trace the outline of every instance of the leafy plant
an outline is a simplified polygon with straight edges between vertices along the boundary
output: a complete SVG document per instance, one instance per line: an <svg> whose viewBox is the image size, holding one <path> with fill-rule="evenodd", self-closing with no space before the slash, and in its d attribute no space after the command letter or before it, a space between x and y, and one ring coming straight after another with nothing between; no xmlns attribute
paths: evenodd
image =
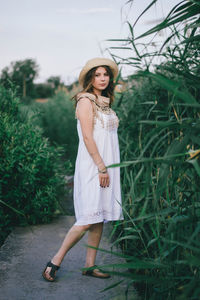
<svg viewBox="0 0 200 300"><path fill-rule="evenodd" d="M136 67L138 71L128 79L128 89L117 106L120 123L119 132L122 163L121 162L122 190L124 202L123 208L126 221L115 225L112 233L118 236L113 244L121 244L127 263L123 265L114 264L115 269L114 273L128 279L128 286L134 282L144 299L199 299L200 294L199 281L199 267L200 207L199 203L200 193L200 167L199 163L200 143L200 132L199 109L200 105L199 70L199 51L200 47L199 30L199 19L200 8L199 1L182 1L172 9L164 21L138 37L133 34L137 21L133 25L129 22L130 36L123 40L112 40L124 45L111 47L111 51L125 47L133 53L128 57L121 59L121 63ZM169 28L169 35L158 50L153 52L146 44L141 52L141 44L140 39L156 33L165 28ZM159 65L152 64L157 57L163 57ZM140 17L153 5L158 1L152 1ZM123 271L123 268L128 268L130 272ZM116 59L120 59L116 54L112 54Z"/></svg>
<svg viewBox="0 0 200 300"><path fill-rule="evenodd" d="M37 103L28 108L28 114L35 115L34 120L35 118L34 125L42 127L43 135L48 138L51 144L54 145L62 146L64 150L63 155L63 160L68 166L75 166L76 155L78 143L78 137L76 127L76 123L74 110L73 105L69 98L69 95L67 95L63 92L59 92L46 103L40 104ZM70 169L68 168L71 174L73 174L74 168L70 167Z"/></svg>
<svg viewBox="0 0 200 300"><path fill-rule="evenodd" d="M59 161L62 154L62 149L51 147L47 139L42 137L42 133L40 129L35 127L28 118L23 120L19 110L19 102L15 95L11 90L7 90L0 86L0 104L1 108L0 115L0 190L0 205L1 209L0 216L0 227L1 231L0 238L1 243L9 231L16 225L35 224L50 221L54 215L55 211L58 207L58 199L59 195L62 191L63 183L63 173Z"/></svg>
<svg viewBox="0 0 200 300"><path fill-rule="evenodd" d="M10 66L6 67L2 70L2 72L0 80L0 84L4 86L5 88L9 88L13 85L17 86L18 87L17 92L19 96L24 98L26 103L30 97L34 95L34 86L33 82L35 78L38 74L38 71L39 67L34 59L25 59L27 60L20 61L16 61L11 63Z"/></svg>

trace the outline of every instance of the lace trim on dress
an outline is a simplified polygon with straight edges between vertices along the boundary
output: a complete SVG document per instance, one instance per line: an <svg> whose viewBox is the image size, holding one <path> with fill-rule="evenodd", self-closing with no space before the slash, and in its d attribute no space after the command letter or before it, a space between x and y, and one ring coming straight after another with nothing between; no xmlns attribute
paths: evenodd
<svg viewBox="0 0 200 300"><path fill-rule="evenodd" d="M91 100L93 103L93 111L94 115L93 124L96 124L96 119L98 119L101 121L102 127L107 129L110 130L118 128L119 124L119 120L115 112L109 107L110 101L110 100L108 97L100 96L99 95L97 99L96 96L90 93L81 93L77 95L77 104L79 100L83 98L87 98ZM107 115L111 115L114 117L107 121L106 128L105 126L103 118L98 112L100 112ZM75 118L77 119L76 112L75 114Z"/></svg>
<svg viewBox="0 0 200 300"><path fill-rule="evenodd" d="M103 210L101 210L96 212L90 213L89 213L86 215L80 215L79 217L80 221L81 219L92 220L94 219L95 220L97 219L95 218L102 217L103 219L112 218L113 214L114 213L109 211Z"/></svg>

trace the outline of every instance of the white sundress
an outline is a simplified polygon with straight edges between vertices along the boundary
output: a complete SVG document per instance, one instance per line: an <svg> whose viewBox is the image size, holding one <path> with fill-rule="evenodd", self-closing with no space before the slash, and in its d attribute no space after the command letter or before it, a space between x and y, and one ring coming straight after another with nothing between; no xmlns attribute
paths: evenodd
<svg viewBox="0 0 200 300"><path fill-rule="evenodd" d="M77 118L77 128L79 139L78 151L75 165L74 182L74 192L73 192L76 221L75 225L84 225L110 221L121 220L123 219L121 195L120 176L120 167L108 168L108 171L110 182L109 187L103 188L100 186L98 173L98 169L87 149L84 142L81 129L80 120ZM109 108L109 114L98 110L94 119L93 137L96 143L99 152L106 166L120 162L120 157L118 137L117 131L119 122L118 118L113 110ZM83 96L88 98L94 102L95 96L89 93L84 93Z"/></svg>

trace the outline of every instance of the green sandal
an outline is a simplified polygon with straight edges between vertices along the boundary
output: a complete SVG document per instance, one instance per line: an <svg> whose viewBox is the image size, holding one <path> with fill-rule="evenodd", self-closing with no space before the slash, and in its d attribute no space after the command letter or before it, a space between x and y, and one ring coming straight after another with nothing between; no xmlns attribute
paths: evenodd
<svg viewBox="0 0 200 300"><path fill-rule="evenodd" d="M55 273L60 267L54 264L50 261L49 261L46 266L42 274L43 278L48 281L53 282L55 279ZM47 275L46 271L47 267L51 267L51 271L48 273L51 277L53 279L49 279L46 275Z"/></svg>

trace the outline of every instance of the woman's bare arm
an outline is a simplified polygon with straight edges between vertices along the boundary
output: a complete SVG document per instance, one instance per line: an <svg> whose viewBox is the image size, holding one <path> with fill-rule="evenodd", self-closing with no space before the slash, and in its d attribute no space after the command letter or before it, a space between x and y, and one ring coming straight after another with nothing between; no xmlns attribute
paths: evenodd
<svg viewBox="0 0 200 300"><path fill-rule="evenodd" d="M100 155L97 147L93 137L93 110L91 101L87 98L83 98L79 100L78 105L76 112L77 112L77 117L78 117L80 121L83 138L87 149L89 153L92 157L94 161L94 162L100 170L105 169L105 165Z"/></svg>
<svg viewBox="0 0 200 300"><path fill-rule="evenodd" d="M93 109L91 101L87 98L81 98L78 102L77 106L76 111L77 116L80 121L83 138L84 142L89 153L93 159L94 162L98 168L98 170L102 170L106 169L105 165L102 158L99 153L97 146L93 137ZM109 184L109 178L108 174L103 174L99 173L100 184L103 186L108 186Z"/></svg>

